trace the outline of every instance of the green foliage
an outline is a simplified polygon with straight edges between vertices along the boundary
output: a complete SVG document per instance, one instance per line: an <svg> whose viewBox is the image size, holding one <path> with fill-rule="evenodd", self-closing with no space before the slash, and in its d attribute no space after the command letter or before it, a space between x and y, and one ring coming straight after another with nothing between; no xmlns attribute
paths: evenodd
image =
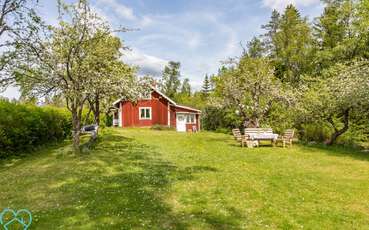
<svg viewBox="0 0 369 230"><path fill-rule="evenodd" d="M228 130L228 131L222 133L228 133L231 128L234 127L239 127L242 123L242 121L239 116L237 116L233 111L233 113L229 110L213 106L208 106L203 109L201 117L201 121L202 129L214 131L219 130Z"/></svg>
<svg viewBox="0 0 369 230"><path fill-rule="evenodd" d="M125 29L113 30L108 23L97 15L96 11L92 10L88 0L80 0L77 4L71 3L66 3L62 0L58 2L59 16L53 25L46 25L42 20L38 21L33 20L28 23L28 28L20 33L16 44L20 51L13 66L17 84L25 94L35 96L46 96L61 95L65 100L72 117L74 148L77 153L80 149L79 144L80 140L79 134L83 119L82 114L87 103L94 112L95 122L99 124L101 110L107 110L113 100L118 99L113 97L124 97L130 100L136 100L139 90L135 76L135 69L121 62L123 43L114 33L127 31Z"/></svg>
<svg viewBox="0 0 369 230"><path fill-rule="evenodd" d="M210 94L211 89L211 85L210 80L208 74L206 74L204 78L204 79L201 92L205 95L203 96L208 96L209 92Z"/></svg>
<svg viewBox="0 0 369 230"><path fill-rule="evenodd" d="M369 93L368 89L369 83L369 62L356 62L352 64L346 65L338 64L324 71L323 78L313 81L310 86L301 99L300 104L300 113L305 121L304 123L321 122L319 123L328 122L332 129L331 136L327 142L329 144L333 144L337 138L346 132L350 128L350 124L352 120L352 115L356 114L354 122L358 120L358 114L366 114L369 109Z"/></svg>
<svg viewBox="0 0 369 230"><path fill-rule="evenodd" d="M38 146L48 144L48 143L60 141L71 135L71 120L70 116L66 110L52 107L38 107L33 105L29 105L13 103L4 100L0 100L0 157L5 157L10 154L31 150Z"/></svg>
<svg viewBox="0 0 369 230"><path fill-rule="evenodd" d="M264 56L265 49L262 42L259 38L255 37L251 40L251 41L247 43L247 48L248 48L245 54L246 55L249 57L254 58L260 58Z"/></svg>
<svg viewBox="0 0 369 230"><path fill-rule="evenodd" d="M182 83L181 92L179 92L183 95L187 96L191 96L191 86L189 82L189 79L187 78L185 78Z"/></svg>
<svg viewBox="0 0 369 230"><path fill-rule="evenodd" d="M153 130L160 130L158 131L163 130L168 130L166 131L171 130L175 130L175 128L164 125L156 124L155 124L150 128Z"/></svg>
<svg viewBox="0 0 369 230"><path fill-rule="evenodd" d="M276 32L271 39L273 43L275 54L272 54L272 58L275 63L276 72L276 76L282 80L295 85L299 83L301 75L302 74L307 72L311 63L311 58L312 40L311 31L306 19L301 17L299 11L292 5L288 5L284 13L280 18Z"/></svg>
<svg viewBox="0 0 369 230"><path fill-rule="evenodd" d="M267 32L260 37L254 37L243 50L242 56L238 59L231 59L229 67L223 65L213 79L215 84L214 91L208 99L208 103L227 110L210 110L203 113L204 127L213 130L220 128L231 128L236 124L225 122L227 117L233 117L236 111L240 121L247 125L266 127L272 127L275 132L281 133L288 128L296 128L300 137L304 141L326 142L327 144L340 143L350 144L367 142L369 135L369 108L368 104L369 98L369 69L367 61L369 57L369 1L335 0L327 0L322 15L314 20L313 26L308 22L307 18L302 16L295 6L289 4L282 13L274 10L268 23L261 27Z"/></svg>
<svg viewBox="0 0 369 230"><path fill-rule="evenodd" d="M179 94L175 97L175 101L180 104L195 108L200 110L204 108L206 105L206 98L204 98L202 93L200 92L196 92L193 94L189 95L183 94Z"/></svg>
<svg viewBox="0 0 369 230"><path fill-rule="evenodd" d="M299 131L299 137L301 141L306 142L311 142L313 141L319 143L323 142L327 140L331 134L331 130L327 122L315 122L317 123L313 123L303 124L301 127Z"/></svg>
<svg viewBox="0 0 369 230"><path fill-rule="evenodd" d="M264 122L267 117L271 112L275 103L279 103L290 104L293 99L287 86L284 86L280 80L273 75L273 67L268 59L264 58L252 58L245 55L237 64L237 65L229 69L218 76L215 82L216 85L213 98L215 106L231 109L240 116L243 122L249 122L246 126L253 127L260 127L260 122Z"/></svg>
<svg viewBox="0 0 369 230"><path fill-rule="evenodd" d="M338 62L344 62L351 61L356 58L369 58L369 50L368 46L369 40L369 36L368 32L369 26L369 2L366 0L360 1L344 0L342 1L327 1L323 14L318 18L314 26L314 33L318 51L315 58L316 66L316 71L319 73L326 68L336 64Z"/></svg>
<svg viewBox="0 0 369 230"><path fill-rule="evenodd" d="M170 61L166 67L164 68L162 76L161 88L162 92L168 96L168 97L173 98L176 96L179 91L180 85L181 85L180 78L180 63L178 62Z"/></svg>
<svg viewBox="0 0 369 230"><path fill-rule="evenodd" d="M107 115L106 113L104 117L103 116L103 121L105 121L101 124L103 124L107 127L109 127L113 126L113 115L109 114Z"/></svg>

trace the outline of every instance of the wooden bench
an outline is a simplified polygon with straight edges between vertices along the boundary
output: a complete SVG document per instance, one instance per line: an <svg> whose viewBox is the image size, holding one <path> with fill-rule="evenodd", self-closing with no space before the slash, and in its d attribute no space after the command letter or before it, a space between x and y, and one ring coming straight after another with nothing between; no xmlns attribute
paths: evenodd
<svg viewBox="0 0 369 230"><path fill-rule="evenodd" d="M272 129L270 128L246 128L245 131L245 136L248 135L250 140L254 140L258 142L262 140L270 140L273 146L274 146L277 139L277 138L276 134L274 134ZM259 138L258 136L259 134Z"/></svg>
<svg viewBox="0 0 369 230"><path fill-rule="evenodd" d="M244 147L245 145L250 148L252 148L256 146L258 146L258 142L256 142L250 139L249 137L250 136L246 134L244 135L243 136L238 128L236 129L232 129L232 132L235 139L236 140L241 143L241 147Z"/></svg>
<svg viewBox="0 0 369 230"><path fill-rule="evenodd" d="M276 140L282 142L284 148L285 146L286 148L286 144L289 144L291 148L294 136L294 130L292 129L288 129L284 131L283 135L279 138Z"/></svg>
<svg viewBox="0 0 369 230"><path fill-rule="evenodd" d="M243 146L243 138L241 133L239 129L237 127L236 129L232 129L232 134L233 132L234 139L241 143L241 146Z"/></svg>

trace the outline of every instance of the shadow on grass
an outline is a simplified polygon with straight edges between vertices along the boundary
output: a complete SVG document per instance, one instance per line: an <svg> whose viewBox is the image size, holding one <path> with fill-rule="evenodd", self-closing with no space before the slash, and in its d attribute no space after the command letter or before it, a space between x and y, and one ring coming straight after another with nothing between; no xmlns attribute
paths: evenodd
<svg viewBox="0 0 369 230"><path fill-rule="evenodd" d="M112 134L108 134L101 136L99 142L89 154L81 157L75 167L69 169L68 175L71 180L64 179L55 183L61 185L50 187L52 193L62 194L56 207L36 214L39 219L35 222L35 226L41 229L49 227L50 222L61 228L104 229L187 229L187 224L172 209L165 200L172 184L181 180L193 180L193 173L199 173L207 171L216 171L216 168L198 166L181 169L171 163L160 158L160 154L151 147L138 143L132 139Z"/></svg>
<svg viewBox="0 0 369 230"><path fill-rule="evenodd" d="M244 219L240 212L233 208L229 207L224 207L225 211L226 211L227 215L212 212L205 210L207 211L196 211L192 212L192 215L199 219L203 221L210 226L211 226L211 229L219 230L230 229L241 229L240 225L241 225L240 221Z"/></svg>
<svg viewBox="0 0 369 230"><path fill-rule="evenodd" d="M345 157L350 157L359 160L365 161L369 161L369 153L360 151L359 149L355 149L353 148L335 145L336 146L329 146L322 144L315 144L313 145L301 145L306 149L312 149L316 150L320 152L324 152L324 153L332 156Z"/></svg>

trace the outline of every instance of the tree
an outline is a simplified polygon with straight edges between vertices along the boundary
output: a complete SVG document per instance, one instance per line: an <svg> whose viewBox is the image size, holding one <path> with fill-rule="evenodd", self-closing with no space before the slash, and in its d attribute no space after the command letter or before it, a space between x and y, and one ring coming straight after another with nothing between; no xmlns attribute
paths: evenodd
<svg viewBox="0 0 369 230"><path fill-rule="evenodd" d="M215 80L216 84L215 91L215 98L214 102L220 106L224 105L229 108L233 108L239 115L244 123L249 127L259 127L261 121L266 118L271 111L273 104L285 102L288 103L292 103L292 98L289 94L289 91L283 87L279 79L275 78L273 74L273 68L268 59L264 58L251 58L246 56L243 57L235 68L231 68L227 70Z"/></svg>
<svg viewBox="0 0 369 230"><path fill-rule="evenodd" d="M347 47L351 42L353 38L352 26L353 16L354 18L352 3L350 0L346 1L335 1L326 1L326 6L321 16L317 18L316 22L314 24L314 34L318 51L315 58L317 63L316 70L319 73L326 68L328 68L338 62L346 61L353 57L348 50L354 51L353 47Z"/></svg>
<svg viewBox="0 0 369 230"><path fill-rule="evenodd" d="M338 137L345 133L350 128L350 117L354 114L367 114L369 110L369 63L367 62L360 61L350 65L338 64L323 72L324 79L318 79L315 78L311 86L304 95L301 101L301 108L303 108L302 116L306 119L305 123L314 122L328 122L332 129L331 137L326 142L329 146L335 143Z"/></svg>
<svg viewBox="0 0 369 230"><path fill-rule="evenodd" d="M72 115L73 139L73 146L75 151L79 152L80 134L82 112L86 102L90 99L91 95L96 95L97 84L102 84L108 88L110 80L102 80L103 78L113 76L113 74L104 75L108 69L121 70L119 62L113 62L117 65L111 65L105 62L100 62L108 55L101 55L106 51L108 52L113 51L105 47L107 38L111 42L109 35L113 32L108 25L95 14L90 8L87 1L81 0L76 4L69 5L59 2L60 14L58 26L47 26L39 21L30 21L29 26L33 28L32 36L22 36L18 38L17 45L21 51L17 58L17 64L15 68L15 75L18 85L21 86L22 91L40 96L47 95L63 95L66 101L67 107L70 111ZM104 70L103 73L97 72L97 70ZM96 67L103 64L104 68ZM132 87L129 91L136 91ZM125 84L124 80L119 84Z"/></svg>
<svg viewBox="0 0 369 230"><path fill-rule="evenodd" d="M204 78L203 84L201 92L203 93L203 95L207 96L211 90L211 85L208 74L206 74Z"/></svg>
<svg viewBox="0 0 369 230"><path fill-rule="evenodd" d="M369 50L368 46L369 40L369 36L368 32L369 26L369 18L368 14L369 10L369 6L368 1L359 1L347 0L341 1L335 0L326 1L326 6L321 16L316 21L314 25L314 31L315 39L317 42L317 49L319 50L316 56L317 68L317 72L319 73L326 68L334 65L338 62L346 62L356 58L369 58Z"/></svg>
<svg viewBox="0 0 369 230"><path fill-rule="evenodd" d="M268 56L272 57L273 58L276 53L275 46L275 41L274 43L275 35L276 33L279 28L280 18L280 14L277 10L273 10L272 13L270 21L265 25L262 25L261 28L267 31L262 37L263 37L263 45L265 48L267 52Z"/></svg>
<svg viewBox="0 0 369 230"><path fill-rule="evenodd" d="M91 44L94 48L92 55L90 72L93 79L91 82L91 92L89 92L88 99L89 109L94 113L94 121L98 126L100 123L100 118L101 110L108 112L112 102L118 98L124 98L127 100L136 100L140 92L135 76L135 69L123 63L120 58L121 58L122 54L120 50L123 48L121 40L118 38L106 33L98 31L94 36L98 38L93 40L94 44Z"/></svg>
<svg viewBox="0 0 369 230"><path fill-rule="evenodd" d="M247 43L247 49L248 47L246 54L247 55L250 57L255 58L260 58L264 56L264 53L265 49L262 42L259 38L255 37L253 37L253 39Z"/></svg>
<svg viewBox="0 0 369 230"><path fill-rule="evenodd" d="M268 29L265 42L269 51L269 56L272 60L276 69L275 72L276 76L285 82L289 82L293 85L298 85L301 75L309 71L310 70L312 50L312 38L310 28L306 18L302 18L296 8L292 5L288 5L281 16L274 11L272 15L272 21L262 28Z"/></svg>
<svg viewBox="0 0 369 230"><path fill-rule="evenodd" d="M162 76L161 89L168 97L174 98L177 94L179 90L180 84L181 86L180 77L180 70L179 72L180 67L180 63L176 62L170 61L167 66L165 66Z"/></svg>
<svg viewBox="0 0 369 230"><path fill-rule="evenodd" d="M191 97L191 86L189 82L189 79L187 78L185 78L182 83L181 92L181 94L189 97L190 95Z"/></svg>

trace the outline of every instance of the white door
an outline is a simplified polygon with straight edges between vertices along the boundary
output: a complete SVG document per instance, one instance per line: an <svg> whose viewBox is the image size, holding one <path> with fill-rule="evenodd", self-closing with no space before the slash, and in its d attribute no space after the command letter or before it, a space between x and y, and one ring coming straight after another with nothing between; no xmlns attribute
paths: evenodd
<svg viewBox="0 0 369 230"><path fill-rule="evenodd" d="M176 124L176 128L178 132L186 132L186 118L185 114L177 114Z"/></svg>

